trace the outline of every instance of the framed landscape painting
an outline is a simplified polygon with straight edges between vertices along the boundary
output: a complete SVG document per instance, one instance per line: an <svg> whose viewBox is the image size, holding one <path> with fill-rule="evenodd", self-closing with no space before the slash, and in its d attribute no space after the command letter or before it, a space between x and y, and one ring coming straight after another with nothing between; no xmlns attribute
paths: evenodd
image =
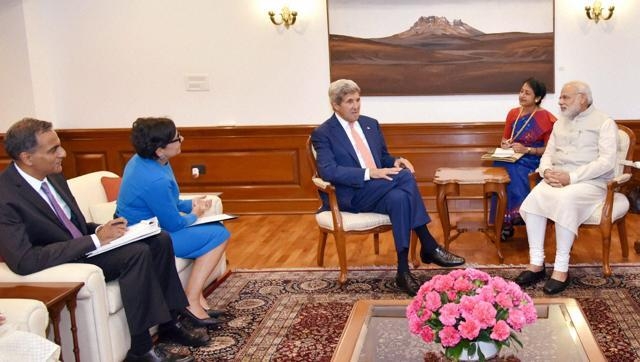
<svg viewBox="0 0 640 362"><path fill-rule="evenodd" d="M554 93L554 0L450 0L446 1L424 0L327 0L331 80L346 78L356 81L362 89L362 94L388 96L472 94L505 94L518 92L524 79L534 77L544 82L549 92Z"/></svg>

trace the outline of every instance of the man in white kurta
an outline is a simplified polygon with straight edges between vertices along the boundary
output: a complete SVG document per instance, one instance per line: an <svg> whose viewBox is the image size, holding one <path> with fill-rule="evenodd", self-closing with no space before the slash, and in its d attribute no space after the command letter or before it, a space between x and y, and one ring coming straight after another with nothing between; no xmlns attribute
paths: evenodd
<svg viewBox="0 0 640 362"><path fill-rule="evenodd" d="M594 107L589 86L582 82L575 81L566 84L562 90L559 101L561 116L555 124L538 170L543 179L530 193L520 207L520 212L526 224L530 253L530 266L516 278L516 282L523 286L532 284L546 277L544 266L544 244L547 219L555 221L556 237L556 253L553 273L542 290L548 294L556 294L565 289L569 283L568 273L570 253L579 225L586 221L605 197L607 181L613 178L615 173L618 126L610 117Z"/></svg>

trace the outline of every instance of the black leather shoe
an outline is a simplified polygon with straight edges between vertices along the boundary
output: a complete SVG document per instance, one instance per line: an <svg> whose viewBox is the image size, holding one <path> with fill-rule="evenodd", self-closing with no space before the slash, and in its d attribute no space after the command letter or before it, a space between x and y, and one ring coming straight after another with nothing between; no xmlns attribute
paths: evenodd
<svg viewBox="0 0 640 362"><path fill-rule="evenodd" d="M411 296L415 296L420 288L420 283L414 275L409 272L403 273L397 273L395 279L397 286Z"/></svg>
<svg viewBox="0 0 640 362"><path fill-rule="evenodd" d="M543 280L546 276L545 268L540 271L535 272L528 270L521 272L514 280L519 286L524 287L529 286L536 283L541 280Z"/></svg>
<svg viewBox="0 0 640 362"><path fill-rule="evenodd" d="M501 241L503 241L503 242L511 240L514 234L515 233L514 228L512 225L502 226L501 237Z"/></svg>
<svg viewBox="0 0 640 362"><path fill-rule="evenodd" d="M210 318L217 318L222 316L226 314L226 311L224 310L210 309L205 309Z"/></svg>
<svg viewBox="0 0 640 362"><path fill-rule="evenodd" d="M562 282L555 279L551 278L546 282L543 288L543 292L546 294L557 294L563 291L567 288L570 283L570 279L568 274L566 280Z"/></svg>
<svg viewBox="0 0 640 362"><path fill-rule="evenodd" d="M461 265L465 263L465 259L449 252L438 246L432 251L426 251L423 249L421 249L420 256L423 263L434 263L437 265L444 267L450 267L457 266Z"/></svg>
<svg viewBox="0 0 640 362"><path fill-rule="evenodd" d="M154 347L146 353L140 356L134 355L129 352L127 354L124 361L127 362L190 362L194 361L194 357L190 355L183 355L172 352L157 346Z"/></svg>
<svg viewBox="0 0 640 362"><path fill-rule="evenodd" d="M183 317L187 318L192 325L198 327L214 327L218 326L223 323L218 319L211 317L202 319L195 316L187 307L180 312Z"/></svg>
<svg viewBox="0 0 640 362"><path fill-rule="evenodd" d="M159 338L162 340L166 340L190 347L200 347L206 345L210 339L206 333L200 333L197 331L188 329L181 323L177 321L173 323L168 323L160 325L158 331Z"/></svg>

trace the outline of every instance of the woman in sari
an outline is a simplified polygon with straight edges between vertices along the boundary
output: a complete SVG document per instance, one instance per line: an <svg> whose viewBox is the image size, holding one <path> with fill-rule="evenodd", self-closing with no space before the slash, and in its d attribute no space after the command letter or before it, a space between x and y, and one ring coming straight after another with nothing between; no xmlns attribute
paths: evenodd
<svg viewBox="0 0 640 362"><path fill-rule="evenodd" d="M501 143L501 148L512 148L514 152L525 154L515 163L500 161L494 161L494 166L503 167L508 171L511 181L507 186L507 204L502 231L502 239L506 240L513 236L513 225L520 225L524 224L518 210L521 204L530 191L528 179L528 174L537 169L555 121L556 117L548 111L539 106L546 94L546 88L544 84L534 78L530 78L524 81L519 93L519 107L511 109L508 113ZM495 216L495 197L492 203L492 220Z"/></svg>

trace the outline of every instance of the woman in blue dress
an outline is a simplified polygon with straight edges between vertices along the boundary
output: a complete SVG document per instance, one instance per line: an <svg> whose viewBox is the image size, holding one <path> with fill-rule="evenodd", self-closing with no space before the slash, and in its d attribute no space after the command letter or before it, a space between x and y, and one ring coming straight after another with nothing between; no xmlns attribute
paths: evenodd
<svg viewBox="0 0 640 362"><path fill-rule="evenodd" d="M177 130L173 121L167 118L138 118L132 125L131 140L136 153L126 164L118 197L116 214L125 218L129 224L134 224L146 219L157 217L161 228L169 232L173 241L175 255L182 258L195 259L185 290L189 303L185 315L197 325L210 326L219 323L212 314L218 314L211 311L202 292L205 282L222 257L230 232L220 223L210 223L189 227L211 207L211 200L207 200L203 197L187 200L179 199L179 189L169 160L181 153L181 144L184 139Z"/></svg>
<svg viewBox="0 0 640 362"><path fill-rule="evenodd" d="M538 168L541 156L544 152L548 140L556 117L540 105L546 94L545 84L533 78L529 78L523 82L519 95L519 107L511 109L508 113L501 143L501 148L512 148L515 152L524 154L519 160L514 163L495 161L494 166L505 167L512 181L507 185L507 207L505 212L502 233L503 241L513 236L513 225L523 224L519 211L519 207L530 191L528 175ZM492 201L491 222L495 216L495 200Z"/></svg>

